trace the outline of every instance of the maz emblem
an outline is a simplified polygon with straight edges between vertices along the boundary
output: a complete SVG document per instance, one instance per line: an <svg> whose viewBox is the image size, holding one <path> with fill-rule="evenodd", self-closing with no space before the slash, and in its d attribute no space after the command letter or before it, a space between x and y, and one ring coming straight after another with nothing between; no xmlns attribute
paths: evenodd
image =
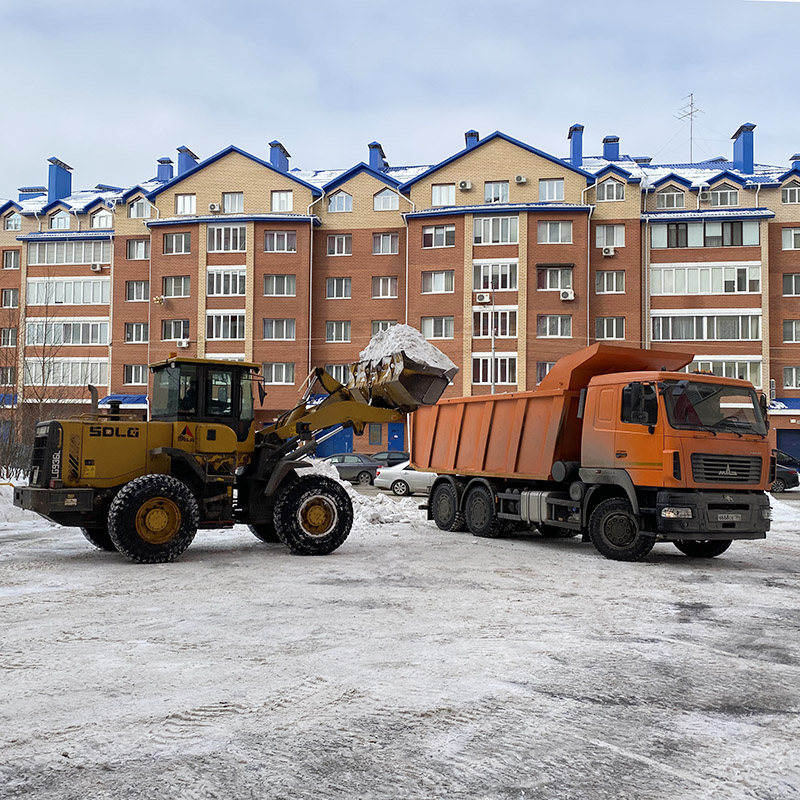
<svg viewBox="0 0 800 800"><path fill-rule="evenodd" d="M718 472L718 476L723 477L737 477L738 475L737 471L732 471L728 463L725 470Z"/></svg>

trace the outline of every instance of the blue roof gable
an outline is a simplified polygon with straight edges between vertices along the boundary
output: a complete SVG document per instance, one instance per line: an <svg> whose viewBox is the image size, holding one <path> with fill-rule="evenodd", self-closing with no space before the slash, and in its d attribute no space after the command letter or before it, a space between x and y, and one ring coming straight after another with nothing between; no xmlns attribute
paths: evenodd
<svg viewBox="0 0 800 800"><path fill-rule="evenodd" d="M777 180L781 183L790 178L795 178L800 180L800 168L795 164L792 168L787 171L779 176L778 176ZM2 210L0 208L0 213Z"/></svg>
<svg viewBox="0 0 800 800"><path fill-rule="evenodd" d="M691 181L673 172L671 172L653 183L649 186L656 189L670 182L678 184L688 189L690 189L692 185Z"/></svg>
<svg viewBox="0 0 800 800"><path fill-rule="evenodd" d="M563 160L531 146L499 131L495 131L477 143L462 150L433 166L418 176L408 181L400 186L401 191L405 191L417 182L445 166L457 160L466 154L473 153L479 148L491 141L499 138L571 171L586 177L588 184L593 183L595 178L593 174L582 169L571 165Z"/></svg>
<svg viewBox="0 0 800 800"><path fill-rule="evenodd" d="M595 176L598 180L612 174L622 178L629 184L636 184L641 182L641 178L637 177L633 177L632 173L614 164L610 164L595 174Z"/></svg>
<svg viewBox="0 0 800 800"><path fill-rule="evenodd" d="M12 200L8 200L0 206L0 214L4 214L10 210L21 211L21 206L16 202Z"/></svg>
<svg viewBox="0 0 800 800"><path fill-rule="evenodd" d="M365 173L393 188L399 187L400 183L396 180L379 171L375 170L362 161L322 186L326 193L333 191L346 182L361 173Z"/></svg>
<svg viewBox="0 0 800 800"><path fill-rule="evenodd" d="M47 204L40 209L40 213L46 214L55 209L59 207L68 212L71 210L70 204L61 199L57 199Z"/></svg>
<svg viewBox="0 0 800 800"><path fill-rule="evenodd" d="M213 163L232 153L237 153L255 162L284 177L309 189L314 197L322 195L320 189L286 172L277 169L271 164L231 144L226 148L213 155L165 183L156 189L150 191L147 197L153 199L162 192Z"/></svg>
<svg viewBox="0 0 800 800"><path fill-rule="evenodd" d="M744 187L748 181L747 179L739 175L728 170L724 170L715 175L708 180L709 185L717 182L721 180L727 180L736 183L740 186Z"/></svg>

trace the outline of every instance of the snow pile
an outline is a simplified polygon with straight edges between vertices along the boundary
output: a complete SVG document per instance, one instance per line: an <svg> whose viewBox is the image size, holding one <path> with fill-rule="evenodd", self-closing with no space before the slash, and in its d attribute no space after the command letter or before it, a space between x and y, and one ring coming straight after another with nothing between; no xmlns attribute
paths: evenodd
<svg viewBox="0 0 800 800"><path fill-rule="evenodd" d="M786 502L776 499L774 495L770 495L770 503L772 511L771 531L784 530L793 532L797 531L798 516L796 507Z"/></svg>
<svg viewBox="0 0 800 800"><path fill-rule="evenodd" d="M373 336L366 348L360 353L359 357L362 362L368 362L371 367L378 367L381 361L395 353L403 352L412 360L444 370L457 369L455 363L437 348L425 339L417 329L404 324L399 324L379 332Z"/></svg>
<svg viewBox="0 0 800 800"><path fill-rule="evenodd" d="M4 485L0 487L0 525L26 523L47 524L41 516L33 512L16 507L13 503L13 495L14 487Z"/></svg>

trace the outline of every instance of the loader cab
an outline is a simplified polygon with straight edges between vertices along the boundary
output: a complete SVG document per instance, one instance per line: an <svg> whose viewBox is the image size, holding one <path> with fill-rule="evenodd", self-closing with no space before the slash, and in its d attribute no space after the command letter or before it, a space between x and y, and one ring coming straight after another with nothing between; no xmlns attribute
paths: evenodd
<svg viewBox="0 0 800 800"><path fill-rule="evenodd" d="M259 369L258 364L218 360L169 358L150 367L153 374L153 387L151 407L151 419L155 421L212 423L225 425L235 430L238 442L247 439L254 419L253 380Z"/></svg>

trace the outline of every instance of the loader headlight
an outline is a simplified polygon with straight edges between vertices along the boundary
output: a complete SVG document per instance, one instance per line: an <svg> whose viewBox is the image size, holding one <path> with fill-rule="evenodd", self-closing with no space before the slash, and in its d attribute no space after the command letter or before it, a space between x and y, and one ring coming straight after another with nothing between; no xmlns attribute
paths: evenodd
<svg viewBox="0 0 800 800"><path fill-rule="evenodd" d="M771 509L772 508L769 507L762 509L762 518L764 519L771 520Z"/></svg>
<svg viewBox="0 0 800 800"><path fill-rule="evenodd" d="M687 507L666 507L661 510L661 517L669 519L689 519L693 517L692 509Z"/></svg>

